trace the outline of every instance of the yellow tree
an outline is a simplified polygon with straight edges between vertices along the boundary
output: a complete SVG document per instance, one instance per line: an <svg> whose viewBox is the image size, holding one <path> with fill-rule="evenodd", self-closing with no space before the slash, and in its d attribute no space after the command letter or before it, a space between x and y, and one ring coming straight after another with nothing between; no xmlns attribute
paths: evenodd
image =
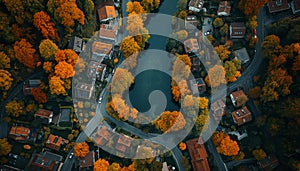
<svg viewBox="0 0 300 171"><path fill-rule="evenodd" d="M9 154L11 152L12 146L8 141L7 138L2 138L4 139L0 139L0 156L5 156Z"/></svg>
<svg viewBox="0 0 300 171"><path fill-rule="evenodd" d="M158 8L160 4L160 0L142 0L141 5L142 3L142 5L145 10L145 11L149 12Z"/></svg>
<svg viewBox="0 0 300 171"><path fill-rule="evenodd" d="M145 12L145 11L141 4L139 3L141 2L135 1L130 1L126 4L127 8L126 10L128 13L132 13L133 12L137 14L144 14Z"/></svg>
<svg viewBox="0 0 300 171"><path fill-rule="evenodd" d="M53 60L57 51L59 50L58 46L50 40L48 39L44 39L46 40L42 40L39 46L39 51L44 60Z"/></svg>
<svg viewBox="0 0 300 171"><path fill-rule="evenodd" d="M120 171L121 169L121 167L118 163L114 162L109 166L108 171Z"/></svg>
<svg viewBox="0 0 300 171"><path fill-rule="evenodd" d="M19 101L14 100L6 104L5 109L6 109L6 113L10 115L11 116L15 117L19 117L20 114L23 114L24 110L24 103L21 101L17 102Z"/></svg>
<svg viewBox="0 0 300 171"><path fill-rule="evenodd" d="M107 160L103 159L98 159L94 164L94 171L108 171L109 167L109 162Z"/></svg>
<svg viewBox="0 0 300 171"><path fill-rule="evenodd" d="M0 90L2 91L6 91L10 89L13 81L13 78L10 76L12 76L8 71L0 69Z"/></svg>
<svg viewBox="0 0 300 171"><path fill-rule="evenodd" d="M178 57L184 64L189 66L190 68L192 64L190 58L187 54L182 54L184 55L177 55L177 59Z"/></svg>
<svg viewBox="0 0 300 171"><path fill-rule="evenodd" d="M0 69L6 69L10 68L10 59L4 52L0 52Z"/></svg>
<svg viewBox="0 0 300 171"><path fill-rule="evenodd" d="M80 143L76 143L74 147L74 156L78 157L82 157L81 158L86 156L89 152L89 147L87 143L86 142L82 142Z"/></svg>
<svg viewBox="0 0 300 171"><path fill-rule="evenodd" d="M52 94L59 95L63 94L61 95L67 95L66 88L65 90L64 84L65 84L63 80L59 79L61 78L57 76L53 76L49 78L51 79L49 81L50 93Z"/></svg>
<svg viewBox="0 0 300 171"><path fill-rule="evenodd" d="M221 142L219 146L217 147L217 151L222 154L226 156L234 156L238 154L240 149L236 141L232 140L231 140L229 136L226 136Z"/></svg>
<svg viewBox="0 0 300 171"><path fill-rule="evenodd" d="M255 160L261 160L265 159L267 155L266 154L263 149L256 149L252 151L253 156L257 159Z"/></svg>
<svg viewBox="0 0 300 171"><path fill-rule="evenodd" d="M133 37L127 37L123 39L120 44L120 50L122 50L125 58L127 58L132 55L136 53L140 50L140 46L138 44L134 39Z"/></svg>
<svg viewBox="0 0 300 171"><path fill-rule="evenodd" d="M197 97L199 104L199 108L202 110L206 109L208 106L209 100L207 98L203 97Z"/></svg>
<svg viewBox="0 0 300 171"><path fill-rule="evenodd" d="M134 77L133 76L128 70L121 68L117 68L115 72L114 77L112 79L111 88L111 92L114 93L122 95L125 90L127 90L134 81Z"/></svg>
<svg viewBox="0 0 300 171"><path fill-rule="evenodd" d="M173 64L172 73L172 79L177 82L181 82L179 81L184 80L188 78L190 74L191 70L189 69L191 68L188 62L186 65L187 60L183 59L186 57L184 56L180 56L177 58L176 59Z"/></svg>
<svg viewBox="0 0 300 171"><path fill-rule="evenodd" d="M225 73L224 67L220 65L215 65L215 66L209 69L208 74L205 79L206 83L212 87L217 87L222 84L226 84Z"/></svg>
<svg viewBox="0 0 300 171"><path fill-rule="evenodd" d="M186 122L181 112L176 111L170 112L171 111L166 111L162 113L160 117L153 122L153 124L157 126L161 131L166 132L177 131L183 128L186 124Z"/></svg>
<svg viewBox="0 0 300 171"><path fill-rule="evenodd" d="M223 45L220 45L214 48L222 61L228 58L231 52L229 51L227 46Z"/></svg>

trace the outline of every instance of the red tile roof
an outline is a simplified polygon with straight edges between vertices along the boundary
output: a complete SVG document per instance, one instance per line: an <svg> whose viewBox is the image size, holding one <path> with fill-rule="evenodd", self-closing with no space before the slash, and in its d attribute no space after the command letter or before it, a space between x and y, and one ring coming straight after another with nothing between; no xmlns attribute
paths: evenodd
<svg viewBox="0 0 300 171"><path fill-rule="evenodd" d="M114 40L116 39L117 29L118 31L118 26L116 25L117 24L111 21L110 24L101 24L99 32L99 37L105 39Z"/></svg>
<svg viewBox="0 0 300 171"><path fill-rule="evenodd" d="M230 15L231 7L229 2L227 1L221 1L218 8L217 14L219 15L223 15L227 16Z"/></svg>
<svg viewBox="0 0 300 171"><path fill-rule="evenodd" d="M64 145L68 143L69 141L61 137L53 135L54 134L50 134L46 142L46 147L47 147L54 150L59 151L62 145Z"/></svg>
<svg viewBox="0 0 300 171"><path fill-rule="evenodd" d="M199 139L197 138L187 141L187 145L189 153L191 157L191 161L193 168L193 170L198 171L210 171L210 168L207 159L207 153L204 145L202 141L200 139L200 145L198 142Z"/></svg>
<svg viewBox="0 0 300 171"><path fill-rule="evenodd" d="M90 151L84 158L79 158L79 170L83 169L84 168L92 167L94 165L95 161L95 155L94 151Z"/></svg>
<svg viewBox="0 0 300 171"><path fill-rule="evenodd" d="M108 55L110 52L112 48L112 44L110 44L102 42L94 42L92 45L92 52L95 53L106 55Z"/></svg>
<svg viewBox="0 0 300 171"><path fill-rule="evenodd" d="M48 118L52 117L53 113L52 111L44 109L38 109L38 112L37 110L34 116L36 117L37 116L44 118Z"/></svg>
<svg viewBox="0 0 300 171"><path fill-rule="evenodd" d="M246 106L244 106L244 107L233 112L232 111L232 116L235 123L239 126L244 124L252 120L251 112L250 112Z"/></svg>
<svg viewBox="0 0 300 171"><path fill-rule="evenodd" d="M111 18L116 18L116 12L114 6L109 5L105 5L107 6L104 6L99 9L98 8L98 13L100 21Z"/></svg>
<svg viewBox="0 0 300 171"><path fill-rule="evenodd" d="M9 137L17 141L25 141L29 139L30 129L25 127L19 126L13 126L10 131L9 133Z"/></svg>
<svg viewBox="0 0 300 171"><path fill-rule="evenodd" d="M213 116L216 121L220 121L222 117L225 113L225 108L226 106L224 102L222 102L224 101L220 99L211 104L211 109Z"/></svg>

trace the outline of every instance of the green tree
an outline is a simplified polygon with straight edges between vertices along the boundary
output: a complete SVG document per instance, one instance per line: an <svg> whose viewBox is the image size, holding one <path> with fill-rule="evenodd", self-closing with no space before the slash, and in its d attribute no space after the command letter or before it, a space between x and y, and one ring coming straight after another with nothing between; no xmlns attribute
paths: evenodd
<svg viewBox="0 0 300 171"><path fill-rule="evenodd" d="M219 28L223 26L224 24L224 22L222 18L215 18L213 22L213 26L216 28Z"/></svg>

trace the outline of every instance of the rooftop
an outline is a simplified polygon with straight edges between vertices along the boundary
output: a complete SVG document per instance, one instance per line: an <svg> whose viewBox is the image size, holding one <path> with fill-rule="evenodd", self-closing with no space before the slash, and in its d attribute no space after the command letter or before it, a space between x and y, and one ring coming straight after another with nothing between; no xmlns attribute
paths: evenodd
<svg viewBox="0 0 300 171"><path fill-rule="evenodd" d="M95 53L102 55L108 55L110 52L113 46L112 45L112 44L101 42L97 42L96 40L92 45L92 52Z"/></svg>
<svg viewBox="0 0 300 171"><path fill-rule="evenodd" d="M102 21L107 19L116 18L116 13L115 9L113 5L107 5L105 6L104 6L98 9L98 12L99 20Z"/></svg>
<svg viewBox="0 0 300 171"><path fill-rule="evenodd" d="M115 40L116 38L117 33L118 29L118 22L114 21L116 20L112 20L108 23L110 24L101 24L99 32L99 37L105 39L111 40Z"/></svg>
<svg viewBox="0 0 300 171"><path fill-rule="evenodd" d="M230 2L226 1L221 1L218 8L217 14L220 16L228 16L230 15L231 7Z"/></svg>
<svg viewBox="0 0 300 171"><path fill-rule="evenodd" d="M238 126L241 125L242 125L252 120L251 112L250 112L246 106L244 106L244 107L233 112L232 111L232 116L234 121Z"/></svg>
<svg viewBox="0 0 300 171"><path fill-rule="evenodd" d="M184 41L184 46L187 53L190 52L196 52L200 49L199 48L198 42L196 38L191 38Z"/></svg>
<svg viewBox="0 0 300 171"><path fill-rule="evenodd" d="M12 127L9 134L11 135L24 136L28 136L30 132L30 129L25 127L19 126L12 126Z"/></svg>
<svg viewBox="0 0 300 171"><path fill-rule="evenodd" d="M234 22L236 23L231 23L230 28L230 37L233 38L244 38L246 33L246 27L244 23L240 22Z"/></svg>
<svg viewBox="0 0 300 171"><path fill-rule="evenodd" d="M52 117L53 113L52 111L44 109L38 109L38 111L36 111L35 116L43 117L44 118L48 118Z"/></svg>
<svg viewBox="0 0 300 171"><path fill-rule="evenodd" d="M191 162L193 167L193 170L206 171L210 171L210 169L207 158L208 156L204 145L202 141L197 138L189 140L188 139L187 144L188 150L191 158ZM199 141L200 143L197 142Z"/></svg>
<svg viewBox="0 0 300 171"><path fill-rule="evenodd" d="M247 51L246 48L241 48L243 49L239 49L235 51L234 51L236 58L242 62L243 63L247 63L250 59Z"/></svg>
<svg viewBox="0 0 300 171"><path fill-rule="evenodd" d="M48 147L49 148L57 151L60 150L61 146L67 144L69 141L61 137L53 135L54 134L50 134L46 142L46 147Z"/></svg>
<svg viewBox="0 0 300 171"><path fill-rule="evenodd" d="M84 158L79 158L79 170L83 169L81 168L85 168L92 167L94 165L95 161L95 153L94 151L90 151Z"/></svg>
<svg viewBox="0 0 300 171"><path fill-rule="evenodd" d="M290 6L287 0L274 0L276 1L271 1L267 3L268 9L269 7L269 12L272 13L278 12L282 11L287 10L291 7Z"/></svg>

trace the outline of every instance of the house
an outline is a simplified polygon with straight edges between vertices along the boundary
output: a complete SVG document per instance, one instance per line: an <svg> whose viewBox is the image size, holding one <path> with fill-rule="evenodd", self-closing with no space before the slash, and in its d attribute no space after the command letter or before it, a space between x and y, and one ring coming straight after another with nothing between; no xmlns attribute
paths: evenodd
<svg viewBox="0 0 300 171"><path fill-rule="evenodd" d="M68 48L74 50L74 51L79 53L82 52L84 44L84 40L83 42L82 38L75 36L74 36L69 40L68 47Z"/></svg>
<svg viewBox="0 0 300 171"><path fill-rule="evenodd" d="M247 97L243 90L237 90L239 91L235 91L230 94L230 98L232 102L232 104L236 107L238 107L244 105L247 101L247 99L241 101L240 99L244 98L248 98ZM243 104L238 104L241 103Z"/></svg>
<svg viewBox="0 0 300 171"><path fill-rule="evenodd" d="M258 163L261 169L263 169L265 171L270 171L274 169L278 166L279 166L279 161L275 155L273 154L268 156L265 159L258 161Z"/></svg>
<svg viewBox="0 0 300 171"><path fill-rule="evenodd" d="M53 116L53 111L42 109L38 109L35 113L34 115L37 121L43 124L50 124L52 122Z"/></svg>
<svg viewBox="0 0 300 171"><path fill-rule="evenodd" d="M228 16L230 15L231 7L230 2L226 1L221 1L219 4L219 5L217 13L218 16Z"/></svg>
<svg viewBox="0 0 300 171"><path fill-rule="evenodd" d="M219 122L219 121L223 118L221 117L225 115L226 105L223 101L224 100L220 99L212 103L210 109L215 120L215 121Z"/></svg>
<svg viewBox="0 0 300 171"><path fill-rule="evenodd" d="M60 151L65 145L69 143L69 141L61 137L53 135L54 134L50 134L46 142L46 147L56 151Z"/></svg>
<svg viewBox="0 0 300 171"><path fill-rule="evenodd" d="M53 117L53 119L52 124L53 122L56 126L61 127L72 129L72 125L73 125L71 121L71 116L73 112L73 107L71 106L60 106L60 113L57 115Z"/></svg>
<svg viewBox="0 0 300 171"><path fill-rule="evenodd" d="M210 169L207 158L208 156L204 145L202 141L197 138L189 140L188 140L186 144L191 158L191 161L190 159L193 169L193 170L198 171L210 171Z"/></svg>
<svg viewBox="0 0 300 171"><path fill-rule="evenodd" d="M194 57L190 57L191 61L191 65L192 63L191 67L191 71L194 72L199 72L201 69L201 61L199 57L197 56L192 56Z"/></svg>
<svg viewBox="0 0 300 171"><path fill-rule="evenodd" d="M244 107L233 112L232 111L232 116L235 123L239 126L251 121L252 119L251 113L245 105Z"/></svg>
<svg viewBox="0 0 300 171"><path fill-rule="evenodd" d="M91 61L88 66L87 69L87 74L88 78L91 78L93 80L103 81L104 79L105 74L106 70L106 64L103 64L95 61Z"/></svg>
<svg viewBox="0 0 300 171"><path fill-rule="evenodd" d="M203 93L206 91L206 85L203 79L201 78L196 78L198 79L193 79L189 81L190 89L192 90L192 94L195 95Z"/></svg>
<svg viewBox="0 0 300 171"><path fill-rule="evenodd" d="M97 77L96 77L98 81L99 81L103 82L104 80L105 75L107 67L107 66L108 65L104 64L101 63L98 68L96 74Z"/></svg>
<svg viewBox="0 0 300 171"><path fill-rule="evenodd" d="M199 47L198 42L196 38L191 38L184 41L184 46L187 53L195 52L193 53L195 53L199 51Z"/></svg>
<svg viewBox="0 0 300 171"><path fill-rule="evenodd" d="M246 27L244 23L240 22L234 22L236 23L231 23L229 28L230 34L230 38L233 39L237 39L244 38L246 33Z"/></svg>
<svg viewBox="0 0 300 171"><path fill-rule="evenodd" d="M99 38L102 40L108 41L108 43L110 43L114 44L116 42L118 31L118 21L116 20L110 20L109 24L101 24L100 29L98 33L99 34Z"/></svg>
<svg viewBox="0 0 300 171"><path fill-rule="evenodd" d="M190 0L188 6L190 8L187 8L191 11L196 12L200 12L203 7L204 3L204 0Z"/></svg>
<svg viewBox="0 0 300 171"><path fill-rule="evenodd" d="M104 58L104 57L109 56L109 59L112 53L112 49L113 45L108 43L103 42L99 42L95 41L92 45L92 60L94 60L101 63Z"/></svg>
<svg viewBox="0 0 300 171"><path fill-rule="evenodd" d="M59 168L62 164L63 157L59 155L47 151L45 152L40 154L36 154L32 155L31 162L29 166L28 170L33 171L55 171L59 170Z"/></svg>
<svg viewBox="0 0 300 171"><path fill-rule="evenodd" d="M291 2L291 6L293 13L294 14L299 13L300 11L300 1L298 0L294 0Z"/></svg>
<svg viewBox="0 0 300 171"><path fill-rule="evenodd" d="M202 34L205 36L212 34L213 32L212 18L208 17L204 17L204 19L202 27Z"/></svg>
<svg viewBox="0 0 300 171"><path fill-rule="evenodd" d="M24 82L23 88L23 92L25 96L30 95L31 95L31 89L34 88L38 88L41 83L41 80L37 79L35 80L29 80L26 82Z"/></svg>
<svg viewBox="0 0 300 171"><path fill-rule="evenodd" d="M79 171L83 169L92 168L94 166L95 160L95 153L94 151L90 151L85 157L81 158L79 158Z"/></svg>
<svg viewBox="0 0 300 171"><path fill-rule="evenodd" d="M241 61L242 64L244 64L248 62L249 62L250 59L247 51L246 48L244 48L234 51L235 55L236 58Z"/></svg>
<svg viewBox="0 0 300 171"><path fill-rule="evenodd" d="M86 83L80 82L75 86L74 90L74 94L75 98L78 98L88 100L92 97L92 93L94 88L93 84L88 84Z"/></svg>
<svg viewBox="0 0 300 171"><path fill-rule="evenodd" d="M274 13L279 12L286 10L287 10L291 7L290 6L288 2L288 0L274 0L276 1L271 1L267 3L267 7L268 7L270 13Z"/></svg>
<svg viewBox="0 0 300 171"><path fill-rule="evenodd" d="M117 141L116 148L118 151L124 154L128 148L130 148L132 142L132 138L128 137L127 135L121 134L118 139Z"/></svg>
<svg viewBox="0 0 300 171"><path fill-rule="evenodd" d="M236 131L232 131L227 133L230 135L235 135L237 137L238 141L239 141L247 137L248 136L247 132L245 132L241 134L239 133L241 132Z"/></svg>
<svg viewBox="0 0 300 171"><path fill-rule="evenodd" d="M197 30L198 22L198 21L195 15L188 15L185 20L185 26L186 30L191 31Z"/></svg>
<svg viewBox="0 0 300 171"><path fill-rule="evenodd" d="M116 11L114 6L112 5L106 5L98 9L98 14L99 20L103 22L109 20L116 18L117 14L116 16Z"/></svg>
<svg viewBox="0 0 300 171"><path fill-rule="evenodd" d="M19 126L12 126L9 133L9 138L10 138L17 141L21 141L25 142L30 140L30 129L25 127Z"/></svg>
<svg viewBox="0 0 300 171"><path fill-rule="evenodd" d="M92 138L95 143L100 146L104 146L109 140L112 136L113 135L112 130L107 128L106 126L102 126L97 132L98 133L94 134Z"/></svg>

